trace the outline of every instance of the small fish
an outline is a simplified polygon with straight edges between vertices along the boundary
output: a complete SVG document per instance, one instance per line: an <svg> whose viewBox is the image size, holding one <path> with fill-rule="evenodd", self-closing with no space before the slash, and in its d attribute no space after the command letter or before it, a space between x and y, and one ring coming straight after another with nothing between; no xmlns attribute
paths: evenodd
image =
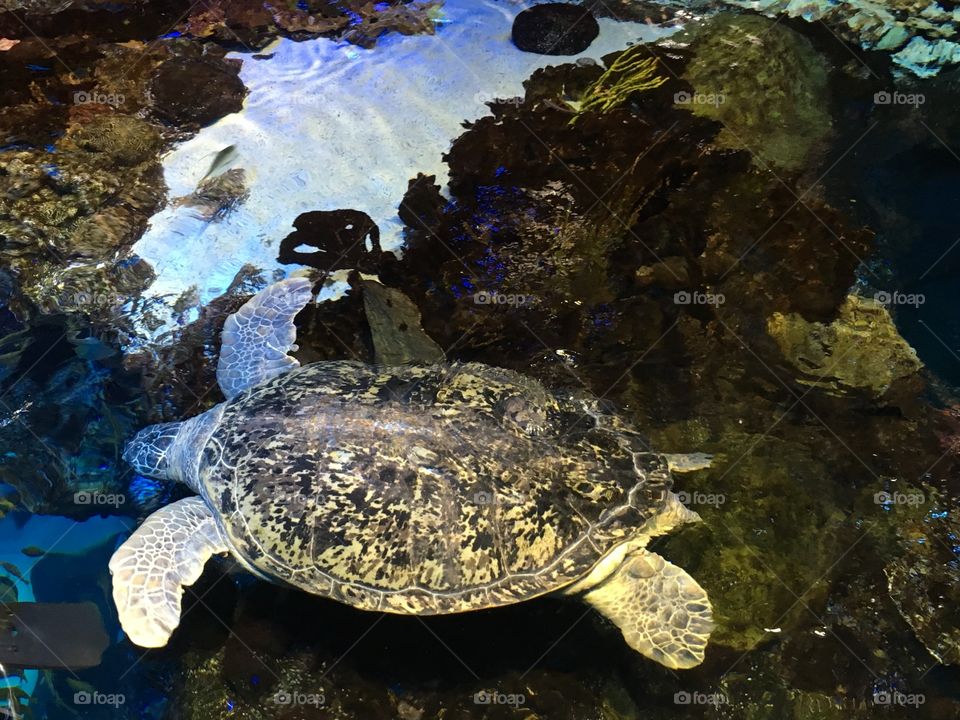
<svg viewBox="0 0 960 720"><path fill-rule="evenodd" d="M8 573L13 576L19 580L24 580L24 577L18 567L9 562L5 561L0 561L0 567Z"/></svg>
<svg viewBox="0 0 960 720"><path fill-rule="evenodd" d="M208 177L213 177L223 172L237 157L237 150L235 145L229 145L218 152L215 157L208 170L201 179L201 182Z"/></svg>
<svg viewBox="0 0 960 720"><path fill-rule="evenodd" d="M29 546L21 549L21 551L23 554L29 557L41 557L45 555L47 551L35 546Z"/></svg>

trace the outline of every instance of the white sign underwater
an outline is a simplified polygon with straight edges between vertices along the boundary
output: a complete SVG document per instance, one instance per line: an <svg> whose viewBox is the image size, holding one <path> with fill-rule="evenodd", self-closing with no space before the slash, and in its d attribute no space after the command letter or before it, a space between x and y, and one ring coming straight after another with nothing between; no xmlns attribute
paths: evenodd
<svg viewBox="0 0 960 720"><path fill-rule="evenodd" d="M638 41L649 41L670 32L639 23L600 19L600 35L587 51L577 56L545 56L519 51L510 40L513 17L526 6L518 3L447 0L436 35L404 36L390 33L371 50L322 38L298 43L282 38L263 51L270 59L254 59L251 53L232 53L244 62L240 76L250 91L241 112L227 116L174 149L163 161L170 199L191 194L221 149L233 144L237 153L230 166L245 168L250 196L219 222L204 222L188 207L170 205L156 215L133 251L152 265L158 277L146 295L164 297L168 305L193 286L203 304L222 294L245 263L267 270L297 268L276 263L279 242L292 231L293 219L306 211L350 208L366 212L380 226L383 249L395 249L403 242L397 209L410 179L420 172L435 175L442 186L448 173L441 156L464 130L461 123L490 114L486 101L523 95L522 82L539 68L584 57L598 58Z"/></svg>

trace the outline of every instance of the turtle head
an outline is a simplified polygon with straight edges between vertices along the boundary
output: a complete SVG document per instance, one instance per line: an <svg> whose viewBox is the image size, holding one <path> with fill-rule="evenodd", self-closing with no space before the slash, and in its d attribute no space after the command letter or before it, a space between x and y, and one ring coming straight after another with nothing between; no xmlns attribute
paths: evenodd
<svg viewBox="0 0 960 720"><path fill-rule="evenodd" d="M172 451L184 423L173 422L153 425L141 430L128 442L123 453L123 458L138 474L157 479L177 480L179 475L174 465L175 455Z"/></svg>
<svg viewBox="0 0 960 720"><path fill-rule="evenodd" d="M200 494L198 475L201 453L223 413L223 404L199 415L181 422L163 423L150 426L138 432L127 444L122 457L139 474L156 479L182 482Z"/></svg>

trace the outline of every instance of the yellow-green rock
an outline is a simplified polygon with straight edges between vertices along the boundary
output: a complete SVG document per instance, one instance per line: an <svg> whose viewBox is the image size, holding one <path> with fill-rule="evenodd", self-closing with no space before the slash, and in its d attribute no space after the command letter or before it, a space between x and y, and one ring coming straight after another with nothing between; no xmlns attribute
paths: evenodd
<svg viewBox="0 0 960 720"><path fill-rule="evenodd" d="M767 331L776 342L787 361L799 372L799 383L823 389L830 394L841 395L853 389L866 391L874 397L880 398L894 382L917 373L923 367L912 347L900 336L887 309L876 300L850 295L840 308L838 318L830 324L806 321L801 315L775 313L767 321Z"/></svg>
<svg viewBox="0 0 960 720"><path fill-rule="evenodd" d="M824 142L832 128L828 110L827 63L807 39L789 28L761 16L721 13L689 33L694 55L683 76L696 91L688 97L678 97L679 104L700 115L719 120L724 126L717 141L729 147L748 150L774 170L798 170L804 167L815 148Z"/></svg>

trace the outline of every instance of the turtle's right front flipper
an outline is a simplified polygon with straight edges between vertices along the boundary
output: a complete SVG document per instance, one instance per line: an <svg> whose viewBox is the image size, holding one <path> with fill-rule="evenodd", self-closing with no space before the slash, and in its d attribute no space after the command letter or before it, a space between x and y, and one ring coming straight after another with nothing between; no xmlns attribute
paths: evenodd
<svg viewBox="0 0 960 720"><path fill-rule="evenodd" d="M299 366L299 362L286 354L294 347L296 336L294 318L312 298L312 283L304 278L292 278L271 285L258 293L227 319L222 334L222 346L217 369L217 380L225 396L229 399L246 389Z"/></svg>
<svg viewBox="0 0 960 720"><path fill-rule="evenodd" d="M199 577L206 562L212 554L229 552L229 548L223 538L210 510L201 497L190 497L162 508L151 515L115 552L108 566L113 577L113 595L122 627L132 641L143 647L163 647L180 621L183 587L193 584Z"/></svg>

